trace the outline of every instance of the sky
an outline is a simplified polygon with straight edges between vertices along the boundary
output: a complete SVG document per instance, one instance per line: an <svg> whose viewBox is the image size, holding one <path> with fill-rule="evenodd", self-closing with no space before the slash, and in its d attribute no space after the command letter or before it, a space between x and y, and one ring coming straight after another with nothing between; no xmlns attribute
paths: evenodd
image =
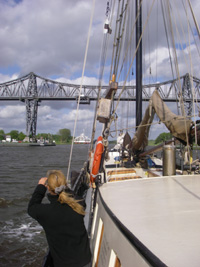
<svg viewBox="0 0 200 267"><path fill-rule="evenodd" d="M31 72L53 80L75 84L80 84L84 58L93 0L4 0L0 0L0 83L2 83L18 78ZM167 63L167 49L163 36L160 32L162 27L158 23L157 19L160 15L155 6L153 15L154 19L152 26L151 36L146 37L143 42L146 51L145 60L145 77L147 77L150 63L152 71L151 82L157 82L163 80L171 79L171 74ZM68 128L73 134L76 114L76 103L63 102L42 101L38 110L37 133L45 132L55 134L61 129ZM100 57L107 2L106 0L96 0L94 12L94 18L91 33L83 84L98 84L99 68L99 61ZM0 101L0 129L2 129L7 133L12 130L17 130L26 133L26 108L24 103L14 101L10 102ZM80 106L80 110L75 135L79 135L83 132L90 138L94 113L95 104L93 101L91 105ZM192 49L191 53L195 62L193 70L198 78L199 62L199 58ZM167 131L165 127L159 125L156 129L151 131L151 138L155 139L160 132ZM199 0L191 0L196 16L200 13L200 4ZM180 70L182 74L188 72L182 57L178 54L180 58ZM135 103L130 103L125 106L121 104L120 109L135 110ZM175 16L183 18L183 11L181 8ZM129 122L135 124L134 112ZM173 2L178 6L182 0L174 0ZM159 46L155 46L155 41L159 39ZM117 122L126 124L126 120L124 116L124 120ZM149 38L151 41L151 45L147 46ZM147 1L149 8L152 1ZM106 70L109 69L109 62L106 66ZM187 27L187 23L183 24L183 28ZM107 84L108 80L103 80L103 83ZM185 50L184 46L178 51ZM183 34L180 38L184 38ZM155 52L156 47L158 52ZM197 21L199 23L199 17Z"/></svg>

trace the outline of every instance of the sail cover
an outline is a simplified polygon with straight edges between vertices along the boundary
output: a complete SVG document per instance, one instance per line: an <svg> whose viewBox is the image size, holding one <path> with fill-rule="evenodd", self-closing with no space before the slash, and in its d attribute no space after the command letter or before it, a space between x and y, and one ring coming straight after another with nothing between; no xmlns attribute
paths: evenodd
<svg viewBox="0 0 200 267"><path fill-rule="evenodd" d="M155 113L156 113L159 118L161 122L163 122L173 136L184 142L187 142L187 139L190 132L190 129L192 125L192 121L183 116L176 115L176 114L171 111L163 101L160 96L157 90L155 90L150 99L149 104L145 112L145 114L142 121L138 127L138 128L132 140L132 144L133 150L144 150L148 143L148 138L150 126L153 120Z"/></svg>

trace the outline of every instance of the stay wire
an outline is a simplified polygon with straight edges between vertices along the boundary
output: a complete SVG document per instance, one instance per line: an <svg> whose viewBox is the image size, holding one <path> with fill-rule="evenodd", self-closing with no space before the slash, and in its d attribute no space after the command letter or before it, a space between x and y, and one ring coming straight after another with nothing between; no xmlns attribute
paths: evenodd
<svg viewBox="0 0 200 267"><path fill-rule="evenodd" d="M92 151L93 149L93 143L96 130L97 118L97 112L100 96L101 91L102 87L102 82L105 66L106 59L107 55L107 49L109 41L109 37L110 35L108 31L104 36L102 45L102 49L100 59L100 66L99 81L97 99L96 104L94 117L93 122L92 134L91 138L91 142L90 146L89 151ZM114 13L115 1L114 2L113 6L111 0L111 8L112 6L111 14L109 14L106 10L106 15L109 20L109 16L110 18L110 24L112 24L113 14ZM110 9L109 10L110 12Z"/></svg>
<svg viewBox="0 0 200 267"><path fill-rule="evenodd" d="M190 61L189 59L190 67L187 63L186 57L182 44L182 48L184 55L185 60L188 67L188 72L192 74L193 77L193 71L194 73L192 61L191 48L190 31L195 41L195 39L193 33L190 26L188 14L188 11L184 5L183 1L182 3L186 14L188 30L187 29L188 35L188 40L189 40L187 48L188 53L187 53L189 56ZM192 88L192 98L193 108L194 114L196 114L195 109L195 99L196 101L197 107L198 105L197 98L196 98L194 90L193 79L189 78L190 79L190 83ZM194 120L195 138L195 142L197 145L197 136L196 123L196 119L194 116ZM182 24L180 23L181 24L181 28L183 33L183 35L185 38L185 44L186 42L186 38L185 34L183 30ZM181 22L180 18L180 14L179 17L179 19ZM181 40L180 35L179 38ZM190 10L192 13L191 9ZM181 41L179 42L181 43ZM179 15L179 12L178 13Z"/></svg>
<svg viewBox="0 0 200 267"><path fill-rule="evenodd" d="M128 42L125 54L124 55L121 66L118 76L118 81L119 79L120 78L123 67L124 64L128 54L129 49L132 43L133 33L134 35L135 27L136 23L139 16L139 12L138 12L136 17L135 20L134 24L132 28L131 34L129 39ZM140 10L142 4L142 0L141 0L138 10ZM133 63L133 61L131 65L132 67Z"/></svg>
<svg viewBox="0 0 200 267"><path fill-rule="evenodd" d="M95 6L95 1L97 0L93 0L92 10L90 19L90 23L88 33L86 48L85 52L84 61L82 72L82 74L80 88L78 100L76 114L75 122L74 126L73 135L72 141L70 154L68 166L67 177L67 182L68 182L70 178L69 177L70 169L71 165L71 161L72 157L73 147L75 135L77 122L78 118L78 114L80 102L80 98L82 89L83 81L85 70L86 63L88 50L90 37L91 33L93 19Z"/></svg>
<svg viewBox="0 0 200 267"><path fill-rule="evenodd" d="M193 105L194 115L196 114L195 105L195 94L193 80L192 78L190 81L192 85L192 93ZM197 134L196 121L196 117L194 117L194 122L195 138L195 144L197 144ZM191 47L190 49L191 45L190 40L189 30L189 26L190 26L188 22L188 31L189 43L189 47L190 63L191 61ZM191 63L191 71L193 77L193 66ZM187 21L189 21L188 14L188 13L186 10ZM197 102L197 97L196 99L196 104ZM191 11L192 13L192 10Z"/></svg>
<svg viewBox="0 0 200 267"><path fill-rule="evenodd" d="M200 57L200 51L198 46L197 43L196 39L194 35L194 30L193 32L192 27L190 21L188 21L190 28L191 34L192 32L194 42L199 55ZM186 14L186 8L184 3L183 0L182 1L182 3Z"/></svg>
<svg viewBox="0 0 200 267"><path fill-rule="evenodd" d="M141 41L142 39L142 37L146 28L148 20L149 20L149 16L150 16L153 6L155 2L155 0L153 0L152 3L149 13L148 17L147 18L143 29L140 37L135 51L130 65L129 68L128 72L123 84L123 87L119 95L116 105L115 109L113 113L114 115L116 112L116 110L119 104L121 96L125 89L125 87L128 77L130 73L131 67L132 69L133 62L134 60L138 49Z"/></svg>
<svg viewBox="0 0 200 267"><path fill-rule="evenodd" d="M114 71L113 70L114 66L113 68L114 62L113 64L114 60L115 50L116 47L115 40L113 44L112 58L111 62L110 75L109 80L113 79L112 78L112 75ZM120 5L118 5L117 14L116 19L117 17L117 21L118 20L120 9ZM118 27L115 28L114 41L115 39L116 41L117 31ZM116 25L118 25L117 22L116 20Z"/></svg>
<svg viewBox="0 0 200 267"><path fill-rule="evenodd" d="M180 98L180 103L181 107L182 115L185 119L184 118L185 131L186 133L187 147L189 151L189 141L188 139L189 133L187 132L186 117L184 106L182 90L180 90L181 89L180 72L179 73L178 59L176 51L176 46L175 42L173 29L172 24L172 18L170 14L170 5L169 0L167 2L168 11L169 15L169 20L170 24L171 32L172 41L174 54L175 64L176 72L178 79ZM173 18L175 17L173 11L172 14Z"/></svg>
<svg viewBox="0 0 200 267"><path fill-rule="evenodd" d="M189 5L193 18L196 28L196 31L197 29L199 40L200 38L200 30L198 24L196 20L196 18L194 14L193 8L192 8L190 0L188 0Z"/></svg>

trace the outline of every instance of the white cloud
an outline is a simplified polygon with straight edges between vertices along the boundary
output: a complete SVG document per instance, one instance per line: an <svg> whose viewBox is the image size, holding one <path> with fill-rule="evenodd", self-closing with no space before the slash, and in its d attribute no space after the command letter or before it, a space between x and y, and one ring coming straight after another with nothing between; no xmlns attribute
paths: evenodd
<svg viewBox="0 0 200 267"><path fill-rule="evenodd" d="M69 110L65 108L60 109L56 110L48 106L44 106L42 108L40 105L38 112L37 132L47 132L55 134L59 131L59 129L67 128L71 130L71 134L72 134L74 130L74 126L76 115L76 110ZM84 129L86 135L87 133L90 137L91 130L90 126L92 125L91 121L93 121L93 119L94 113L88 108L83 108L78 112L77 127L76 132L77 134L81 134Z"/></svg>
<svg viewBox="0 0 200 267"><path fill-rule="evenodd" d="M44 105L46 106L41 106L39 107L39 111L37 111L41 114L39 115L43 117L44 116L48 116L51 111L51 110L50 106Z"/></svg>
<svg viewBox="0 0 200 267"><path fill-rule="evenodd" d="M38 1L26 0L20 1L17 5L14 0L5 0L0 2L0 53L1 57L0 64L0 83L15 79L32 71L46 78L53 77L58 81L73 84L80 84L87 37L91 12L92 0L36 0ZM153 19L150 23L150 35L146 35L143 40L144 52L147 53L144 66L145 72L145 78L149 77L149 66L151 66L152 75L151 75L153 82L157 82L162 77L165 79L171 79L171 71L169 66L168 53L165 36L159 32L164 29L161 23L158 24L157 16L161 17L161 12L157 12L158 6L155 4L152 15ZM73 131L77 102L59 101L60 102L42 101L38 110L38 115L37 132L50 132L55 133L62 128L69 128ZM107 1L96 1L96 5L92 30L83 82L83 84L91 85L98 84L99 66L99 60L101 51L103 22L105 18L105 14ZM20 130L26 128L26 108L24 103L20 105L13 103L3 107L1 100L0 113L0 127L8 131L16 127ZM78 119L77 133L81 133L84 127L88 131L87 135L90 136L89 130L92 126L94 109L94 102L89 106L80 106L80 113ZM185 74L191 67L188 68L188 62L184 60L183 51L187 56L188 52L185 47L182 51L180 49L177 54L180 65L179 64L180 73ZM199 77L199 56L193 43L191 50L191 57L194 63L193 67L194 75ZM178 18L185 18L182 25L183 29L188 29L186 17L182 8L179 8L179 11L175 17L179 26ZM130 115L129 124L135 126L135 103L129 108L134 110ZM197 16L200 11L199 0L193 0L194 11ZM147 14L149 7L149 1L144 1L143 13ZM126 115L123 114L123 122L122 127L126 128ZM105 73L109 73L110 64L106 64L105 69ZM152 130L152 135L156 135L159 130ZM176 1L171 1L172 7L177 4ZM102 84L108 84L105 78ZM182 35L179 41L183 40L184 36ZM120 106L119 110L126 110ZM159 40L159 46L155 43ZM110 45L107 50L111 51ZM112 54L108 53L107 58ZM197 19L199 25L199 16ZM196 44L199 45L199 39ZM135 79L135 76L130 79Z"/></svg>
<svg viewBox="0 0 200 267"><path fill-rule="evenodd" d="M6 106L0 107L0 118L4 118L6 119L13 118L13 117L17 118L23 114L25 113L25 107L17 105L15 106L11 106L10 105Z"/></svg>
<svg viewBox="0 0 200 267"><path fill-rule="evenodd" d="M81 70L85 51L86 41L89 24L91 9L91 1L81 1L49 0L48 3L44 0L39 0L35 1L25 0L14 6L5 1L0 3L0 21L1 25L0 36L1 43L0 48L1 58L0 67L6 67L10 65L19 65L21 69L21 74L26 74L32 71L46 76L53 75L62 75L69 77L74 72ZM99 33L98 24L102 25L102 20L94 25L94 36ZM96 43L96 60L99 56L100 44ZM100 14L96 14L96 20L99 20ZM103 14L102 19L105 19Z"/></svg>
<svg viewBox="0 0 200 267"><path fill-rule="evenodd" d="M16 73L12 75L7 75L9 74L3 75L5 74L0 73L0 79L1 83L7 82L11 80L14 80L18 78L18 74Z"/></svg>
<svg viewBox="0 0 200 267"><path fill-rule="evenodd" d="M94 77L88 77L84 76L83 79L83 81L81 77L74 79L68 79L63 77L56 79L56 81L64 83L79 85L81 84L81 81L83 85L98 85L98 79Z"/></svg>
<svg viewBox="0 0 200 267"><path fill-rule="evenodd" d="M12 130L16 130L23 131L25 134L26 120L25 106L17 105L9 105L7 106L0 106L0 128L4 130L6 133L11 131Z"/></svg>
<svg viewBox="0 0 200 267"><path fill-rule="evenodd" d="M79 111L78 112L78 120L83 120L88 121L86 120L92 121L94 113L91 110L87 109L83 109ZM77 111L75 110L73 110L68 113L70 114L65 115L66 119L73 121L74 121L77 115Z"/></svg>

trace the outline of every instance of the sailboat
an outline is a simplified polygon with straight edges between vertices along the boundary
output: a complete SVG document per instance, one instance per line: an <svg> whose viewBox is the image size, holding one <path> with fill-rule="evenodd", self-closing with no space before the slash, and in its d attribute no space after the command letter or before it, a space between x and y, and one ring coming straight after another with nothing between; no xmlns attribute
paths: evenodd
<svg viewBox="0 0 200 267"><path fill-rule="evenodd" d="M177 52L187 52L183 55L191 58L191 50L199 46L195 44L200 35L199 29L190 0L184 1L159 1L162 12L156 14L163 15L164 32L168 34L167 41L170 55L169 66L175 64L175 68L172 68L172 79L176 89L181 114L176 114L164 103L159 92L159 87L151 94L151 98L145 110L142 104L144 80L142 63L144 59L142 51L142 42L149 24L153 8L157 8L154 1L146 1L147 11L145 23L142 23L142 14L145 1L137 0L133 5L133 1L119 0L116 11L117 0L111 5L112 0L107 2L106 21L104 27L104 47L112 34L114 35L113 44L113 53L109 83L110 88L104 97L100 99L101 81L99 85L99 98L96 106L89 155L83 168L72 186L74 192L90 200L88 226L92 255L92 266L107 267L122 266L126 267L139 266L200 266L200 184L199 159L192 159L192 147L200 145L199 138L199 123L196 117L188 116L184 108L184 98L182 94L182 78L180 74L180 57ZM127 83L130 85L129 77L134 67L136 71L136 123L134 136L131 137L127 130L116 128L118 139L116 146L112 147L108 144L112 126L117 120L117 107L120 100L116 102L115 97L119 84L125 88ZM159 123L164 123L174 138L152 149L148 149L148 136L155 114L159 119ZM196 42L186 39L181 27L182 34L180 37L178 23L174 29L172 23L180 21L179 12L174 10L175 6L179 9L183 8L185 12L184 23L188 23L188 33L191 29ZM178 143L181 147L182 160L178 169L176 162L176 147ZM98 136L95 146L93 145L98 122L102 125L102 130ZM188 82L192 82L194 75L192 65L189 66ZM127 76L121 77L123 62L127 62ZM163 156L159 158L154 155L160 149ZM183 42L183 46L175 40L175 34ZM189 18L195 19L193 25L188 22ZM135 44L133 46L133 35L136 31ZM112 21L116 21L116 30L112 25ZM130 47L134 48L134 52L129 52ZM159 36L160 41L163 41L163 36ZM197 48L196 57L200 56ZM130 12L134 10L135 18ZM132 37L125 36L128 32ZM199 104L194 101L194 106ZM155 31L155 26L151 31Z"/></svg>

